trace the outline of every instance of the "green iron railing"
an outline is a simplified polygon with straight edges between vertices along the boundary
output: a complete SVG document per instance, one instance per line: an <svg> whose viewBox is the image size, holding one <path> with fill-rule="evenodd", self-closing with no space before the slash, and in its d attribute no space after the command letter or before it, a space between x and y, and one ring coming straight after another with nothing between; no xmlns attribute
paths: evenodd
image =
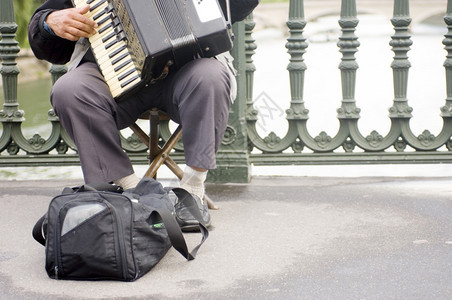
<svg viewBox="0 0 452 300"><path fill-rule="evenodd" d="M209 180L217 182L248 182L251 177L250 165L360 164L447 163L452 162L452 7L452 0L447 1L444 20L448 30L443 41L447 53L445 61L447 99L441 110L443 125L441 132L436 136L426 130L417 137L410 128L411 111L407 97L408 75L411 65L407 55L411 47L409 0L394 0L392 23L394 30L390 43L394 56L391 66L393 73L394 97L393 104L389 111L391 126L385 137L375 130L365 137L359 130L358 123L360 112L355 100L357 64L355 55L360 45L355 32L359 22L357 14L356 0L342 0L339 24L342 33L337 44L342 57L339 66L342 85L342 102L336 113L340 128L334 138L322 131L318 136L311 136L307 124L309 113L304 101L304 83L307 66L303 56L307 50L308 44L304 34L306 24L303 0L290 0L287 25L289 34L286 45L290 57L287 69L289 73L291 94L290 106L286 109L287 133L282 138L273 132L264 137L260 136L256 126L260 116L253 103L253 78L256 70L253 59L257 46L252 36L255 24L251 15L245 21L234 25L235 45L232 51L238 73L238 96L231 109L228 127L217 160L219 168L209 173ZM14 19L12 0L2 0L0 7L0 57L2 64L1 71L5 101L0 114L0 120L3 125L0 140L0 166L49 165L75 165L79 163L75 145L61 127L55 114L50 109L48 118L52 125L52 132L46 140L36 133L32 138L25 138L21 130L24 115L17 101L17 79L19 72L16 62L19 50L15 37L17 26ZM123 146L135 164L147 164L146 147L134 135L122 138ZM54 81L66 71L65 66L52 66L50 71ZM178 144L173 155L176 161L183 162L183 146ZM161 126L163 141L171 134L168 123Z"/></svg>

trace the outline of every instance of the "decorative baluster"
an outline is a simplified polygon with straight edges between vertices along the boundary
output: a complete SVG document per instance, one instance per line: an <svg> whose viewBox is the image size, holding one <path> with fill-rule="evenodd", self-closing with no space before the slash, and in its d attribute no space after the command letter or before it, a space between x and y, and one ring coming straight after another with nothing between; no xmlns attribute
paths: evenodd
<svg viewBox="0 0 452 300"><path fill-rule="evenodd" d="M358 51L357 49L360 45L358 38L355 34L355 31L359 21L357 17L356 2L355 0L347 0L341 2L341 13L339 23L342 33L337 44L342 54L341 63L338 65L341 73L342 89L342 101L341 108L337 109L338 115L338 119L341 120L341 125L340 132L345 132L346 130L344 124L345 120L355 120L354 123L356 126L356 119L358 121L360 109L356 107L355 93L356 87L356 72L359 67L354 54ZM351 152L354 147L354 142L349 139L343 143L343 147L347 152Z"/></svg>
<svg viewBox="0 0 452 300"><path fill-rule="evenodd" d="M307 23L304 16L304 8L303 1L290 1L289 12L289 19L286 23L289 29L290 36L287 40L286 47L290 56L290 62L287 68L289 72L291 93L291 107L287 112L287 119L290 120L303 119L307 120L309 111L305 108L303 96L304 92L304 77L307 67L304 61L303 55L306 53L306 48L309 47L303 34L304 29Z"/></svg>
<svg viewBox="0 0 452 300"><path fill-rule="evenodd" d="M445 59L444 65L446 73L446 83L447 93L446 104L441 109L442 112L441 117L452 117L452 0L448 0L447 7L447 12L444 18L444 20L447 26L448 31L445 35L445 39L442 41L445 46L445 50L447 51L446 61Z"/></svg>
<svg viewBox="0 0 452 300"><path fill-rule="evenodd" d="M52 123L53 127L52 132L59 132L62 140L56 145L56 149L59 154L63 154L67 152L69 148L76 150L75 144L69 136L65 130L64 130L59 122L59 119L52 108L48 112L48 120ZM52 85L62 76L67 72L67 65L62 65L52 64L49 70L51 75L51 79Z"/></svg>
<svg viewBox="0 0 452 300"><path fill-rule="evenodd" d="M309 110L305 107L304 96L304 84L305 72L307 69L303 56L306 52L308 45L303 34L304 29L307 23L304 14L304 5L303 1L291 1L289 8L289 19L286 23L289 29L290 36L287 40L286 47L290 56L290 61L287 68L289 73L291 94L291 99L290 108L286 111L287 115L286 119L289 121L289 131L295 126L291 121L302 120L305 125L309 117ZM304 143L300 140L293 140L292 149L296 152L301 152L304 147Z"/></svg>
<svg viewBox="0 0 452 300"><path fill-rule="evenodd" d="M255 26L256 25L251 14L244 20L245 26L245 72L246 72L245 76L246 80L245 87L245 91L246 107L247 111L246 118L248 122L254 126L258 119L258 112L253 106L253 91L254 73L256 70L252 57L255 53L257 46L253 37L252 38L252 33Z"/></svg>
<svg viewBox="0 0 452 300"><path fill-rule="evenodd" d="M15 154L20 150L11 140L13 126L11 124L24 121L24 112L18 109L17 94L17 77L20 71L17 66L16 59L20 50L18 43L15 39L16 33L18 27L15 21L13 0L2 0L0 3L0 32L2 39L0 42L0 58L2 62L0 73L2 77L4 97L5 101L3 108L0 112L0 120L3 124L3 133L0 139L0 153L8 146L8 153Z"/></svg>
<svg viewBox="0 0 452 300"><path fill-rule="evenodd" d="M409 15L409 0L395 0L394 5L394 13L391 21L395 29L395 33L392 37L390 44L395 55L391 66L393 70L394 92L395 97L393 106L389 110L390 114L390 118L410 119L411 117L412 108L408 106L407 96L408 76L409 69L411 65L407 54L412 44L411 37L409 34L409 26L411 22L411 19Z"/></svg>
<svg viewBox="0 0 452 300"><path fill-rule="evenodd" d="M343 98L341 107L337 110L339 119L358 119L359 115L360 109L356 107L355 93L356 77L356 71L358 68L358 64L356 61L355 55L360 44L355 33L356 28L359 22L356 9L356 0L343 0L341 8L341 17L339 21L339 24L342 30L342 34L339 38L338 46L342 55L341 63L338 65L341 72L342 88L342 94Z"/></svg>
<svg viewBox="0 0 452 300"><path fill-rule="evenodd" d="M4 108L0 113L0 121L5 122L23 122L23 111L18 110L17 93L17 77L20 72L16 62L20 50L18 43L15 39L17 28L18 27L15 20L13 4L13 0L2 0L0 4L0 31L2 38L0 42L0 57L2 61L2 65L0 69L0 73L2 76L3 88L5 101Z"/></svg>
<svg viewBox="0 0 452 300"><path fill-rule="evenodd" d="M257 46L253 37L252 38L252 33L254 29L255 25L252 13L245 19L245 59L246 67L245 65L246 75L246 98L247 102L253 101L253 91L254 73L256 70L252 57L255 53Z"/></svg>
<svg viewBox="0 0 452 300"><path fill-rule="evenodd" d="M67 72L67 67L66 65L62 65L52 64L49 70L49 71L51 75L52 85L63 75Z"/></svg>
<svg viewBox="0 0 452 300"><path fill-rule="evenodd" d="M251 152L255 146L256 147L264 151L268 151L268 143L257 134L256 126L259 112L254 107L253 99L254 79L254 73L256 69L252 58L255 53L257 46L253 37L252 34L255 24L252 13L244 20L245 30L244 39L245 61L245 96L246 110L247 132L246 132L248 139L248 151Z"/></svg>
<svg viewBox="0 0 452 300"><path fill-rule="evenodd" d="M52 85L63 75L67 72L67 66L65 65L56 65L52 64L49 70L49 71L51 75ZM54 122L59 121L58 117L56 115L53 110L54 109L50 109L48 113L49 119L49 121Z"/></svg>
<svg viewBox="0 0 452 300"><path fill-rule="evenodd" d="M443 43L447 52L446 61L445 59L444 65L446 73L446 90L447 94L446 103L441 109L441 116L448 119L452 117L452 0L448 0L447 5L447 11L444 20L447 26L448 30L443 41ZM446 144L449 151L452 151L452 141L449 136L449 140Z"/></svg>

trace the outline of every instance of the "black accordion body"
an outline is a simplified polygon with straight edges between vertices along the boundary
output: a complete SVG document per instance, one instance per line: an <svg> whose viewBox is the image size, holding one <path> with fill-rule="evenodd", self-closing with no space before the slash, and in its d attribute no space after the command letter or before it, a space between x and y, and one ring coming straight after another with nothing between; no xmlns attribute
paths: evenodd
<svg viewBox="0 0 452 300"><path fill-rule="evenodd" d="M91 9L86 15L94 20L99 25L97 33L89 39L93 53L114 98L119 101L144 84L151 82L165 74L169 68L178 68L189 61L199 57L212 57L231 49L233 37L229 18L225 17L217 0L73 0L75 7L82 7L89 3Z"/></svg>

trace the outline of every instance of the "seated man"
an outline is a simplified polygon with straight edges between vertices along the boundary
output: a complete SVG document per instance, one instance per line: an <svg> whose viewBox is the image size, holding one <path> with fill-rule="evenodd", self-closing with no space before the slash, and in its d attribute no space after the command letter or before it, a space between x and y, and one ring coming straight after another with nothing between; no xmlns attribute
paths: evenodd
<svg viewBox="0 0 452 300"><path fill-rule="evenodd" d="M51 103L63 126L77 146L85 183L112 182L126 189L135 187L140 179L134 172L131 162L121 147L119 131L133 124L142 113L152 108L157 108L166 112L173 121L182 124L186 166L180 186L201 199L204 195L204 183L208 170L216 167L215 156L223 137L227 122L231 102L235 97L235 77L229 53L224 53L214 58L201 58L191 61L176 71L170 71L166 78L153 84L146 85L127 99L120 102L114 100L89 47L88 38L96 33L97 23L83 15L89 10L89 5L74 9L71 0L47 0L34 14L29 24L29 40L32 49L37 58L46 60L55 64L65 64L69 62L67 73L57 80L51 92ZM203 202L202 211L207 223L211 223L207 205Z"/></svg>

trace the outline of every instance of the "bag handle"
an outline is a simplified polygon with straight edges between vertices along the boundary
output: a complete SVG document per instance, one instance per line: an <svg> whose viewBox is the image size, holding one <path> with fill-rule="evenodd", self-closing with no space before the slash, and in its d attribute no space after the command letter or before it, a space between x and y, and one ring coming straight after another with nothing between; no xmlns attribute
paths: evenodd
<svg viewBox="0 0 452 300"><path fill-rule="evenodd" d="M202 244L203 244L208 237L209 233L195 200L192 195L185 190L180 188L172 188L173 192L177 195L180 201L185 202L185 205L190 212L200 224L200 233L202 234L202 238L199 244L189 251L182 232L174 216L170 215L169 211L159 209L155 211L159 214L162 219L168 234L171 243L176 250L188 260L193 260Z"/></svg>
<svg viewBox="0 0 452 300"><path fill-rule="evenodd" d="M95 183L91 184L85 184L83 185L70 188L71 187L65 187L62 192L62 194L74 193L78 192L97 191L104 191L117 193L121 193L123 192L123 188L119 186L108 183Z"/></svg>

